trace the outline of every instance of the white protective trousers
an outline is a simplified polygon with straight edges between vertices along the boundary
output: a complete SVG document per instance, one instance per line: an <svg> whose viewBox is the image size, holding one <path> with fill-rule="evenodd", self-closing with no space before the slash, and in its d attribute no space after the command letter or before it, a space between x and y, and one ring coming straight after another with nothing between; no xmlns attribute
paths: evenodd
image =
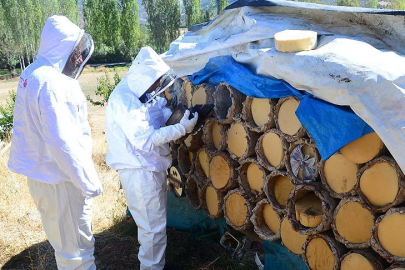
<svg viewBox="0 0 405 270"><path fill-rule="evenodd" d="M55 250L55 255L58 269L63 270L81 270L96 269L94 261L94 245L95 241L91 229L91 214L92 198L83 196L81 190L76 187L73 183L67 181L56 184L49 184L33 180L28 177L28 184L30 192L40 213L43 227L49 241Z"/></svg>
<svg viewBox="0 0 405 270"><path fill-rule="evenodd" d="M140 246L138 257L141 264L140 270L153 269L163 269L165 262L165 253L167 242L166 230L167 212L167 187L166 172L158 172L148 171L144 169L124 169L119 171L120 178L127 202L128 207L138 227L138 239Z"/></svg>

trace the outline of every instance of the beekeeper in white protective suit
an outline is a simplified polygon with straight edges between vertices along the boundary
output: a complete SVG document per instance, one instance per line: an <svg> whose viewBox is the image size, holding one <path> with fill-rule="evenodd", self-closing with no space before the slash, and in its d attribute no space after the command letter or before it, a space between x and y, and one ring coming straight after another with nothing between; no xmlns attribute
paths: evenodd
<svg viewBox="0 0 405 270"><path fill-rule="evenodd" d="M166 171L171 165L170 151L168 142L178 139L193 130L198 118L197 114L189 121L190 112L187 110L179 123L171 126L163 126L172 113L166 106L166 99L157 95L167 85L173 83L174 78L170 78L169 68L157 54L149 46L141 49L126 75L113 91L109 99L106 111L106 136L109 150L106 160L108 165L118 170L129 209L138 227L138 239L140 246L138 257L141 264L141 269L162 269L165 265L165 252L167 240L166 233L166 211L167 205L166 198Z"/></svg>
<svg viewBox="0 0 405 270"><path fill-rule="evenodd" d="M11 170L28 177L29 190L40 213L43 226L49 241L55 250L56 263L59 269L95 269L94 258L94 239L91 229L91 215L92 197L99 195L103 191L92 160L92 143L90 127L87 118L86 100L76 79L93 51L93 42L91 37L64 16L53 16L48 18L42 31L39 50L36 59L21 75L18 87L14 112L14 125L10 157L8 165Z"/></svg>

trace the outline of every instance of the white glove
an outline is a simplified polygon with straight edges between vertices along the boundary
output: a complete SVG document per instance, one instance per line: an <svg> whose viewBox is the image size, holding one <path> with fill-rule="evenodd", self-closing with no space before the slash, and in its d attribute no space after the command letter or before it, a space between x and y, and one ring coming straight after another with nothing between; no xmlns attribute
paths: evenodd
<svg viewBox="0 0 405 270"><path fill-rule="evenodd" d="M188 133L192 132L197 122L198 118L198 114L196 111L193 115L193 118L189 120L190 112L189 110L186 110L181 120L180 119L180 124L184 126L186 130L187 134Z"/></svg>

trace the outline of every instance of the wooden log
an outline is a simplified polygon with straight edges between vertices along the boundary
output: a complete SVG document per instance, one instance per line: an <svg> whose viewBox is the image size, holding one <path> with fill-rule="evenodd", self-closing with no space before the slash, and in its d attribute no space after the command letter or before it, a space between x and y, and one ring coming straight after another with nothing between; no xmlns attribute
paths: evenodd
<svg viewBox="0 0 405 270"><path fill-rule="evenodd" d="M345 157L353 162L358 164L362 164L366 163L382 154L386 152L386 148L383 142L375 132L367 134L356 140L341 148L340 151Z"/></svg>
<svg viewBox="0 0 405 270"><path fill-rule="evenodd" d="M294 141L306 135L306 131L295 114L295 112L298 107L300 102L298 98L294 97L287 97L279 100L275 108L275 118L276 126L285 136L288 141Z"/></svg>
<svg viewBox="0 0 405 270"><path fill-rule="evenodd" d="M169 183L170 181L170 186L173 192L176 197L180 197L184 196L185 186L186 180L187 180L185 176L181 174L179 168L176 166L172 166L169 168L168 179Z"/></svg>
<svg viewBox="0 0 405 270"><path fill-rule="evenodd" d="M280 214L285 214L286 210L287 200L291 192L295 188L291 181L292 177L288 172L278 171L272 171L267 177L265 181L264 187L264 191L268 199L271 203L274 209Z"/></svg>
<svg viewBox="0 0 405 270"><path fill-rule="evenodd" d="M183 175L189 174L193 172L194 167L194 163L196 155L196 153L194 152L189 151L189 149L183 144L178 148L177 155L177 160L180 171Z"/></svg>
<svg viewBox="0 0 405 270"><path fill-rule="evenodd" d="M295 231L292 226L290 222L288 221L287 217L284 217L281 222L280 230L280 234L283 245L291 252L297 255L302 256L302 248L308 237L308 235L300 234L301 233Z"/></svg>
<svg viewBox="0 0 405 270"><path fill-rule="evenodd" d="M196 85L192 91L191 106L200 105L210 104L214 104L214 101L213 94L215 90L215 86L211 84L206 83L202 83L204 84Z"/></svg>
<svg viewBox="0 0 405 270"><path fill-rule="evenodd" d="M348 197L341 200L334 212L334 219L332 223L332 227L336 240L343 244L348 248L352 248L362 249L370 247L371 243L371 230L374 225L375 217L372 212L362 205L361 200L357 197Z"/></svg>
<svg viewBox="0 0 405 270"><path fill-rule="evenodd" d="M202 202L202 208L211 219L218 219L222 217L223 217L223 194L215 188L212 184L208 183L202 188L200 201Z"/></svg>
<svg viewBox="0 0 405 270"><path fill-rule="evenodd" d="M238 160L242 160L247 158L255 154L255 148L257 141L260 135L249 130L249 129L242 121L236 120L231 126L228 130L227 135L227 148L233 159Z"/></svg>
<svg viewBox="0 0 405 270"><path fill-rule="evenodd" d="M387 268L385 269L388 270L405 270L405 264L402 264L397 263L393 264Z"/></svg>
<svg viewBox="0 0 405 270"><path fill-rule="evenodd" d="M358 175L359 180L356 186L356 190L361 200L369 209L375 213L379 213L387 211L388 209L405 201L405 186L404 175L394 159L384 156L373 159L362 167L359 172Z"/></svg>
<svg viewBox="0 0 405 270"><path fill-rule="evenodd" d="M323 233L309 236L303 246L302 252L302 256L304 261L309 269L337 270L340 269L340 258L344 255L346 251L344 247L334 239L331 235L327 233Z"/></svg>
<svg viewBox="0 0 405 270"><path fill-rule="evenodd" d="M187 180L185 186L185 193L192 207L196 210L202 209L201 208L201 202L200 198L201 190L200 186L202 181L198 176L192 174L187 176Z"/></svg>
<svg viewBox="0 0 405 270"><path fill-rule="evenodd" d="M236 169L238 165L229 155L228 153L221 151L217 151L212 153L209 162L209 178L215 188L222 192L225 192L229 190L238 186L237 177L237 171Z"/></svg>
<svg viewBox="0 0 405 270"><path fill-rule="evenodd" d="M215 150L225 150L227 147L227 138L226 136L228 128L229 130L229 125L223 125L217 122L216 118L211 118L206 121L206 122L203 129L203 140L207 149L214 151Z"/></svg>
<svg viewBox="0 0 405 270"><path fill-rule="evenodd" d="M262 199L265 195L263 189L264 185L267 175L267 171L260 165L256 159L252 158L249 158L241 162L239 169L238 167L239 176L238 180L240 185L243 189L250 200L256 202Z"/></svg>
<svg viewBox="0 0 405 270"><path fill-rule="evenodd" d="M385 269L386 262L377 254L373 250L369 249L363 250L352 250L341 257L341 270L381 270Z"/></svg>
<svg viewBox="0 0 405 270"><path fill-rule="evenodd" d="M268 130L275 127L274 110L276 105L276 101L269 99L263 99L250 97L248 96L244 102L243 105L242 117L246 122L248 126L252 131L260 133Z"/></svg>
<svg viewBox="0 0 405 270"><path fill-rule="evenodd" d="M202 148L197 151L194 166L195 166L194 169L195 174L200 177L208 178L210 177L209 172L209 167L210 153L206 148Z"/></svg>
<svg viewBox="0 0 405 270"><path fill-rule="evenodd" d="M265 198L258 202L254 208L252 216L250 219L254 227L254 230L259 237L264 240L273 241L280 239L280 231L281 221L284 215L281 215L274 210L270 202Z"/></svg>
<svg viewBox="0 0 405 270"><path fill-rule="evenodd" d="M202 139L203 135L203 131L201 130L194 134L187 134L184 138L183 136L183 141L184 143L190 151L196 151L200 149L203 145L204 144Z"/></svg>
<svg viewBox="0 0 405 270"><path fill-rule="evenodd" d="M178 164L178 149L180 146L181 145L174 143L172 140L169 144L170 150L170 156L172 160L172 165L177 166Z"/></svg>
<svg viewBox="0 0 405 270"><path fill-rule="evenodd" d="M191 81L186 77L184 77L183 80L183 84L180 91L180 97L179 102L189 108L193 107L192 106L191 99L192 101L192 92L194 91L194 87L195 87Z"/></svg>
<svg viewBox="0 0 405 270"><path fill-rule="evenodd" d="M293 183L296 184L311 183L317 181L318 179L320 168L318 165L320 161L320 156L316 147L309 139L299 139L291 143L289 150L287 153L287 159L286 166L287 170L293 177Z"/></svg>
<svg viewBox="0 0 405 270"><path fill-rule="evenodd" d="M257 155L259 163L268 170L280 170L285 168L287 161L287 153L289 149L289 145L283 134L279 130L271 129L263 134L259 139L256 145L255 151Z"/></svg>
<svg viewBox="0 0 405 270"><path fill-rule="evenodd" d="M214 95L214 99L215 111L216 117L219 123L224 124L230 124L234 121L234 117L238 117L242 111L242 104L246 96L231 86L225 83L220 83L216 88Z"/></svg>
<svg viewBox="0 0 405 270"><path fill-rule="evenodd" d="M308 185L298 185L291 192L287 200L287 217L294 229L301 234L313 235L330 229L333 218L333 212L337 205L336 200L329 196L326 190L322 189L321 185L317 184Z"/></svg>
<svg viewBox="0 0 405 270"><path fill-rule="evenodd" d="M357 174L360 167L355 163L346 158L345 156L340 153L333 154L327 161L321 161L319 170L322 184L325 189L329 192L332 197L338 198L342 198L345 196L352 196L356 195L356 189L355 189L358 179Z"/></svg>
<svg viewBox="0 0 405 270"><path fill-rule="evenodd" d="M235 229L241 231L246 230L250 228L252 224L251 223L250 218L252 214L252 209L251 204L244 193L242 189L235 189L230 191L225 195L224 200L224 215L227 223Z"/></svg>
<svg viewBox="0 0 405 270"><path fill-rule="evenodd" d="M401 207L397 208L392 208L383 215L379 216L376 221L371 233L372 234L371 245L376 252L390 263L398 262L399 263L405 263L405 207Z"/></svg>

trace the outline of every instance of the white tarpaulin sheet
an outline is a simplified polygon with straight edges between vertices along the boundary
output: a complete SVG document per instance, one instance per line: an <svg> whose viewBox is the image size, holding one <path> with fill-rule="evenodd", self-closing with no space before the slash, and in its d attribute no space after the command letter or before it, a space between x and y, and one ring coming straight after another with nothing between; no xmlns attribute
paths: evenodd
<svg viewBox="0 0 405 270"><path fill-rule="evenodd" d="M377 132L401 168L405 173L405 62L403 42L404 38L400 30L404 31L405 21L404 16L374 15L375 19L359 14L349 14L336 12L328 14L287 7L250 7L246 6L225 11L208 25L194 32L189 32L172 43L170 49L164 56L164 60L181 76L193 74L203 68L210 58L221 55L230 55L238 62L247 64L258 74L284 80L299 90L304 90L321 99L337 105L347 105ZM315 50L295 53L281 53L276 51L273 38L275 33L287 29L305 29L317 31L320 35L318 40L319 44ZM349 25L356 19L355 25ZM352 22L341 19L346 18ZM384 31L378 31L382 27ZM381 16L386 16L383 20Z"/></svg>

